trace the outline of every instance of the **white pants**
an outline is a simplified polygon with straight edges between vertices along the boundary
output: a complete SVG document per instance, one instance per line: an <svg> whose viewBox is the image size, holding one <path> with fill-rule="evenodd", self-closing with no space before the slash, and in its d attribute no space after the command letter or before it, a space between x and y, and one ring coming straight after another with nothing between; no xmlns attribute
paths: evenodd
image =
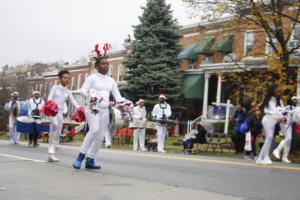
<svg viewBox="0 0 300 200"><path fill-rule="evenodd" d="M48 152L50 154L54 154L57 146L59 143L62 130L63 126L63 114L64 113L60 112L54 117L50 117L50 123L49 139L49 143Z"/></svg>
<svg viewBox="0 0 300 200"><path fill-rule="evenodd" d="M105 137L105 146L111 146L112 144L112 135L111 131L107 130L104 137Z"/></svg>
<svg viewBox="0 0 300 200"><path fill-rule="evenodd" d="M274 134L275 129L276 121L272 119L268 116L265 116L262 121L262 123L265 133L265 139L264 144L259 155L258 159L260 160L269 159L270 152L271 146L273 140Z"/></svg>
<svg viewBox="0 0 300 200"><path fill-rule="evenodd" d="M134 129L133 133L134 137L134 143L133 148L134 150L138 150L138 148L139 146L141 150L145 149L144 145L145 143L145 129Z"/></svg>
<svg viewBox="0 0 300 200"><path fill-rule="evenodd" d="M80 151L83 154L87 154L89 150L90 151L87 157L92 158L94 158L99 150L103 141L105 135L109 130L108 131L109 117L109 113L108 109L106 109L97 114L92 113L89 111L86 112L86 117L89 127L89 131L85 137Z"/></svg>
<svg viewBox="0 0 300 200"><path fill-rule="evenodd" d="M287 159L289 154L291 145L292 137L292 125L290 122L288 125L282 126L282 128L281 129L285 137L285 139L281 141L277 148L276 149L279 153L284 149L283 155L283 159Z"/></svg>
<svg viewBox="0 0 300 200"><path fill-rule="evenodd" d="M20 134L21 133L17 132L16 128L16 124L9 124L9 134L10 142L13 143L17 143L19 142Z"/></svg>
<svg viewBox="0 0 300 200"><path fill-rule="evenodd" d="M167 128L166 126L162 126L158 125L157 128L157 147L158 151L162 151L164 150L166 135L167 137Z"/></svg>

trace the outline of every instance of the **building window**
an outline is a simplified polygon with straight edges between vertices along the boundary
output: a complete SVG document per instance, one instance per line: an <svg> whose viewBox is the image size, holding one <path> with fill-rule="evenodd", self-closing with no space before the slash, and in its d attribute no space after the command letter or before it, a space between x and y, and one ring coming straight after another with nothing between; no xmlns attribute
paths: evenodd
<svg viewBox="0 0 300 200"><path fill-rule="evenodd" d="M253 49L254 42L255 38L255 32L253 31L249 31L245 33L244 40L244 52L246 56L249 56Z"/></svg>
<svg viewBox="0 0 300 200"><path fill-rule="evenodd" d="M83 75L79 74L78 76L77 83L77 90L79 90L81 86L81 76Z"/></svg>
<svg viewBox="0 0 300 200"><path fill-rule="evenodd" d="M112 65L110 65L109 68L108 76L111 77L113 77L113 72L114 66Z"/></svg>
<svg viewBox="0 0 300 200"><path fill-rule="evenodd" d="M295 28L293 29L291 34L289 44L288 42L288 47L291 49L295 48L299 45L300 31L300 24L296 24Z"/></svg>
<svg viewBox="0 0 300 200"><path fill-rule="evenodd" d="M213 63L213 59L212 55L204 55L203 58L202 64L209 64Z"/></svg>
<svg viewBox="0 0 300 200"><path fill-rule="evenodd" d="M267 35L266 42L266 54L269 55L274 53L274 50L272 46L270 45L269 40L270 40L268 36ZM274 38L272 38L273 43L276 44L277 42L278 41Z"/></svg>
<svg viewBox="0 0 300 200"><path fill-rule="evenodd" d="M117 81L123 81L123 73L122 75L123 71L123 66L124 65L120 64L118 66L118 74Z"/></svg>

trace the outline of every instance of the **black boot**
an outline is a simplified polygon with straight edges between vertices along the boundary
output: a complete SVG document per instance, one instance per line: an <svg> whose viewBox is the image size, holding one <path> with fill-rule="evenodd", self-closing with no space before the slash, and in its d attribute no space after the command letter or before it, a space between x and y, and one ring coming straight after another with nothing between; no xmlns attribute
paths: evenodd
<svg viewBox="0 0 300 200"><path fill-rule="evenodd" d="M86 159L85 168L88 169L101 169L101 166L99 166L94 163L94 159L90 158L87 157Z"/></svg>

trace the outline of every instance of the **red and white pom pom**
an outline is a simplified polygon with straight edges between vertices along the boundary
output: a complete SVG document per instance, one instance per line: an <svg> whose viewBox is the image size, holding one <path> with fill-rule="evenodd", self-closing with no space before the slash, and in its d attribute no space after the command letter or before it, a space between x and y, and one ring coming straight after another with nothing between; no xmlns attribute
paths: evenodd
<svg viewBox="0 0 300 200"><path fill-rule="evenodd" d="M85 112L84 107L81 107L77 108L73 114L72 114L70 118L72 119L70 120L73 120L77 122L84 122L86 118L85 116Z"/></svg>
<svg viewBox="0 0 300 200"><path fill-rule="evenodd" d="M43 107L40 109L40 113L42 113L46 115L46 116L53 117L57 115L58 111L58 104L55 102L51 100L47 100Z"/></svg>

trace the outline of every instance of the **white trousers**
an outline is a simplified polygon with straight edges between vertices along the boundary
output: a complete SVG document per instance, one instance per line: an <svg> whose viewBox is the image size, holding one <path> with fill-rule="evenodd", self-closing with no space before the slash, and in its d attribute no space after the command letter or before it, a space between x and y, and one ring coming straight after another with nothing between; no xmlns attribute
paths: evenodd
<svg viewBox="0 0 300 200"><path fill-rule="evenodd" d="M104 137L105 137L105 146L111 146L112 144L112 133L108 130L107 130Z"/></svg>
<svg viewBox="0 0 300 200"><path fill-rule="evenodd" d="M288 125L284 126L283 125L281 130L282 130L285 137L286 138L282 140L276 149L279 153L284 149L283 154L283 159L287 159L289 154L291 145L292 137L292 125L290 122Z"/></svg>
<svg viewBox="0 0 300 200"><path fill-rule="evenodd" d="M271 119L267 116L267 117L265 116L262 121L262 123L265 133L265 141L258 158L259 160L270 159L270 153L271 145L273 140L275 128L276 122L275 120Z"/></svg>
<svg viewBox="0 0 300 200"><path fill-rule="evenodd" d="M164 150L166 135L167 137L167 127L165 126L159 126L158 124L157 129L157 147L158 151L162 151Z"/></svg>
<svg viewBox="0 0 300 200"><path fill-rule="evenodd" d="M141 150L145 149L144 144L145 146L145 131L147 130L143 129L134 129L133 133L134 137L134 141L133 150L138 150L138 148L139 146Z"/></svg>
<svg viewBox="0 0 300 200"><path fill-rule="evenodd" d="M17 143L19 142L20 134L21 133L17 132L16 127L16 122L12 116L9 116L9 124L8 126L9 130L9 134L10 142L13 143Z"/></svg>
<svg viewBox="0 0 300 200"><path fill-rule="evenodd" d="M108 131L109 117L109 113L108 109L106 109L97 114L92 113L89 111L86 112L86 117L89 127L89 131L86 135L82 144L80 152L83 154L87 154L88 153L87 157L92 158L94 158L99 150L103 141L105 135L109 130Z"/></svg>
<svg viewBox="0 0 300 200"><path fill-rule="evenodd" d="M57 146L59 143L62 130L63 126L63 121L64 121L63 117L63 113L61 112L60 112L54 117L50 117L50 125L49 138L49 142L48 153L50 154L54 154Z"/></svg>

